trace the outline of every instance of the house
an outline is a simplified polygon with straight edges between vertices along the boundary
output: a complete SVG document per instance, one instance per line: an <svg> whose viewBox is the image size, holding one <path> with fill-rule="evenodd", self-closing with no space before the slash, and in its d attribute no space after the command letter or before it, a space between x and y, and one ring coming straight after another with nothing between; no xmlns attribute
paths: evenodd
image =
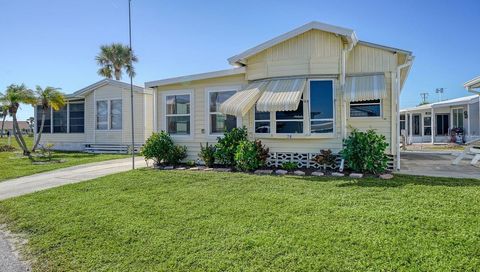
<svg viewBox="0 0 480 272"><path fill-rule="evenodd" d="M478 94L480 94L480 76L476 77L471 80L467 81L464 85L464 87L469 91Z"/></svg>
<svg viewBox="0 0 480 272"><path fill-rule="evenodd" d="M452 131L458 129L462 130L464 141L468 141L480 138L480 128L479 95L472 95L470 96L462 97L405 109L400 111L400 127L407 136L407 143L444 143L452 141Z"/></svg>
<svg viewBox="0 0 480 272"><path fill-rule="evenodd" d="M311 22L231 57L227 61L235 67L230 69L146 82L144 87L153 89L153 131L166 130L177 143L188 146L189 159L196 159L200 148L200 143L213 142L227 129L245 126L251 139L260 139L270 150L269 165L275 165L282 161L293 160L305 167L313 166L312 157L322 149L331 149L334 153L341 150L343 140L354 127L363 130L373 128L385 136L389 144L388 153L399 169L399 95L407 77L413 60L412 52L405 50L359 40L354 30L317 22Z"/></svg>
<svg viewBox="0 0 480 272"><path fill-rule="evenodd" d="M26 121L18 121L18 123L20 130L22 133L23 134L32 134L32 130L29 123ZM13 121L5 121L4 125L4 129L3 133L6 135L9 132L12 137L13 137ZM0 128L1 130L1 126Z"/></svg>
<svg viewBox="0 0 480 272"><path fill-rule="evenodd" d="M40 144L52 143L55 149L62 150L88 151L95 152L111 152L126 151L131 144L132 131L131 127L130 84L108 79L104 79L66 96L67 104L57 112L51 109L47 112L41 138ZM133 86L135 112L134 113L134 138L136 147L141 146L152 132L153 104L152 91L139 86ZM36 120L35 125L35 137L38 137L42 116L42 109L38 105L35 109Z"/></svg>

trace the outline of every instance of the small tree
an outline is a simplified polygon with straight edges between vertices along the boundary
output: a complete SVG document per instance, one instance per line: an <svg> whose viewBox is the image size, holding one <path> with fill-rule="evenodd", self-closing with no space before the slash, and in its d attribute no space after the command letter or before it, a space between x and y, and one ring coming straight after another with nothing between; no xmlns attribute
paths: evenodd
<svg viewBox="0 0 480 272"><path fill-rule="evenodd" d="M64 94L60 92L60 88L56 88L48 86L43 90L40 86L36 86L36 92L37 98L40 104L41 109L42 119L40 126L38 135L34 145L32 148L32 152L35 151L40 141L42 134L47 110L51 108L55 111L60 110L66 103Z"/></svg>
<svg viewBox="0 0 480 272"><path fill-rule="evenodd" d="M385 153L388 144L384 135L377 134L373 129L368 130L365 132L361 132L354 128L349 137L344 140L344 148L340 153L345 160L348 167L353 170L358 172L375 174L384 172L387 168L388 157Z"/></svg>
<svg viewBox="0 0 480 272"><path fill-rule="evenodd" d="M243 128L234 128L229 132L225 132L223 137L218 137L218 142L216 145L216 149L215 158L221 163L227 166L231 167L235 166L235 154L237 150L238 145L243 141L247 140L247 131L245 127Z"/></svg>
<svg viewBox="0 0 480 272"><path fill-rule="evenodd" d="M100 53L96 57L97 63L100 67L98 74L107 78L111 78L114 76L116 80L121 80L122 76L122 70L126 70L127 74L133 77L136 75L134 70L133 63L139 61L136 55L130 50L129 46L124 45L120 43L113 43L109 45L102 45L100 48Z"/></svg>
<svg viewBox="0 0 480 272"><path fill-rule="evenodd" d="M21 103L28 104L34 106L37 101L33 91L29 89L23 84L20 85L12 84L7 87L5 94L0 98L0 102L8 106L8 113L12 116L13 122L13 133L16 140L19 146L23 150L23 154L30 157L31 153L26 144L18 124L17 115Z"/></svg>
<svg viewBox="0 0 480 272"><path fill-rule="evenodd" d="M0 137L3 138L4 134L4 126L6 118L8 115L8 106L6 105L0 104L0 118L2 118L2 122L0 130ZM0 93L0 98L3 97L3 94Z"/></svg>

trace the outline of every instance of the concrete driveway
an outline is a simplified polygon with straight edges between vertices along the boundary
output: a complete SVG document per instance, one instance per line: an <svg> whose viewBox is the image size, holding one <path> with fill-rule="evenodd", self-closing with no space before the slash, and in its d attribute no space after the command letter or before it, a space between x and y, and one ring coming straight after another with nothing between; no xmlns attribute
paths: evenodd
<svg viewBox="0 0 480 272"><path fill-rule="evenodd" d="M418 175L440 177L467 178L480 179L480 168L469 164L470 160L466 159L461 161L460 165L452 165L451 161L456 157L449 153L444 153L434 152L430 153L422 152L403 152L401 155L401 168L400 173L403 174Z"/></svg>
<svg viewBox="0 0 480 272"><path fill-rule="evenodd" d="M27 176L0 182L0 200L31 193L38 191L69 184L88 180L116 173L127 171L131 169L132 158L127 158L123 159L119 159L80 165ZM136 168L147 167L143 157L139 157L135 159Z"/></svg>

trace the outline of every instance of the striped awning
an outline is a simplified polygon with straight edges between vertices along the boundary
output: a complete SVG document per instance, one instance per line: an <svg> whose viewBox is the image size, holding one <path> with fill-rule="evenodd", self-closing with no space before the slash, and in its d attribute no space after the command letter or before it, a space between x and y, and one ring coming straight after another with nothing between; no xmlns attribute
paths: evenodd
<svg viewBox="0 0 480 272"><path fill-rule="evenodd" d="M257 102L256 107L258 111L268 112L277 111L294 111L298 108L302 95L304 89L306 84L306 78L296 78L292 79L283 79L271 80L267 86L264 92Z"/></svg>
<svg viewBox="0 0 480 272"><path fill-rule="evenodd" d="M387 97L385 82L385 77L382 73L377 75L353 76L347 76L345 84L345 97L347 101L365 101L369 100L382 99Z"/></svg>
<svg viewBox="0 0 480 272"><path fill-rule="evenodd" d="M220 105L219 111L225 114L233 115L238 116L244 116L255 104L265 89L268 84L268 81L261 81L248 84L245 88L239 91L232 96Z"/></svg>

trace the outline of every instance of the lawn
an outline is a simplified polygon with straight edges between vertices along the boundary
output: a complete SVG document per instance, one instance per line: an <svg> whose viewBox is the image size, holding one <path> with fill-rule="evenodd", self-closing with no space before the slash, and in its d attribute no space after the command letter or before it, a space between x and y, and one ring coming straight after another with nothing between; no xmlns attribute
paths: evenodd
<svg viewBox="0 0 480 272"><path fill-rule="evenodd" d="M237 173L164 171L141 169L62 187L0 202L1 221L5 222L13 232L25 234L29 239L26 254L35 260L34 271L294 271L397 271L404 270L425 271L476 270L480 265L480 181L398 176L391 180L367 179L259 176Z"/></svg>
<svg viewBox="0 0 480 272"><path fill-rule="evenodd" d="M34 164L27 158L22 156L17 144L15 140L12 137L11 142L12 146L16 147L18 151L12 152L0 152L0 181L18 177L25 176L46 171L82 164L101 161L122 158L127 156L125 155L111 154L92 154L76 152L53 152L52 161L62 161L58 163ZM28 146L32 146L33 138L31 137L25 137ZM7 144L7 138L0 138L0 144Z"/></svg>

